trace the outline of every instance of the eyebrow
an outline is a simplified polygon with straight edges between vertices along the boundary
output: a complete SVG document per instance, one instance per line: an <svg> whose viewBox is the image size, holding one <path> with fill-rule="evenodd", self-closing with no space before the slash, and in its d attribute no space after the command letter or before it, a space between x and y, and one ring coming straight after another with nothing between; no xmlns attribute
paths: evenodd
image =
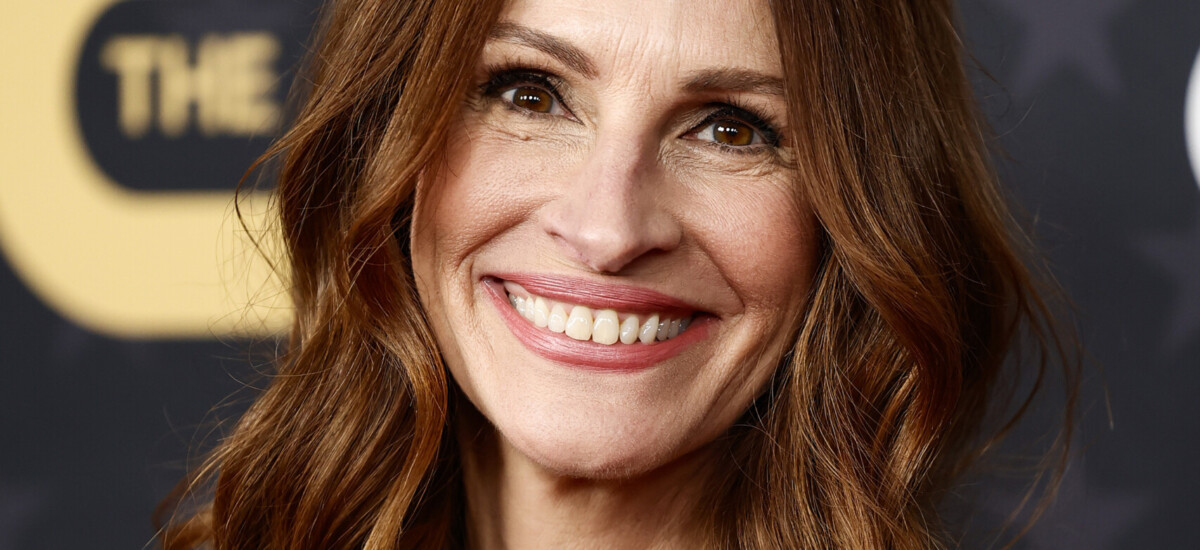
<svg viewBox="0 0 1200 550"><path fill-rule="evenodd" d="M728 69L724 68L703 70L686 81L684 88L692 93L713 90L742 92L753 92L768 95L784 96L784 85L782 79L752 70L744 69Z"/></svg>
<svg viewBox="0 0 1200 550"><path fill-rule="evenodd" d="M510 22L501 22L494 26L489 35L490 39L520 44L544 52L565 65L572 70L588 78L595 78L597 74L595 63L584 51L565 40L529 27ZM749 69L719 68L700 71L685 82L684 87L687 91L694 93L710 91L750 92L780 96L784 96L784 84L780 78Z"/></svg>
<svg viewBox="0 0 1200 550"><path fill-rule="evenodd" d="M597 74L595 65L589 56L577 47L564 40L531 28L508 22L500 22L490 31L489 38L524 45L546 53L571 69L589 78L594 78Z"/></svg>

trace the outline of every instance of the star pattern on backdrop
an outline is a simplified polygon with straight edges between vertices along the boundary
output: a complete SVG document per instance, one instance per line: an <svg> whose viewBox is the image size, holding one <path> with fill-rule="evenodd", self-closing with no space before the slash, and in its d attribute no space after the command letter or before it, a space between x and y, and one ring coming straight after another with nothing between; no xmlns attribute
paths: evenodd
<svg viewBox="0 0 1200 550"><path fill-rule="evenodd" d="M1098 89L1113 95L1121 90L1121 81L1114 57L1110 34L1112 23L1130 0L988 0L1021 21L1023 36L1015 74L1010 80L1018 94L1029 96L1047 78L1061 72L1070 70L1089 80Z"/></svg>
<svg viewBox="0 0 1200 550"><path fill-rule="evenodd" d="M1169 278L1168 283L1175 291L1175 299L1167 306L1168 318L1164 328L1165 332L1161 341L1165 351L1175 354L1200 333L1200 214L1193 221L1191 227L1180 232L1167 233L1143 239L1139 247L1145 256L1164 274Z"/></svg>

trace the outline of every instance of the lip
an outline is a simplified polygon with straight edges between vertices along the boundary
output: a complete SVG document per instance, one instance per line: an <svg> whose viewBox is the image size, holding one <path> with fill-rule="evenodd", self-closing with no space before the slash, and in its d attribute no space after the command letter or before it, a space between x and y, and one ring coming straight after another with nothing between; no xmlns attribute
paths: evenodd
<svg viewBox="0 0 1200 550"><path fill-rule="evenodd" d="M485 278L497 278L515 283L534 294L564 302L580 305L595 309L612 309L635 314L648 313L664 313L680 316L701 312L700 308L674 297L653 290L627 285L603 283L581 278L523 273L498 273Z"/></svg>
<svg viewBox="0 0 1200 550"><path fill-rule="evenodd" d="M693 344L706 338L714 317L702 314L680 300L650 290L618 285L607 285L570 278L511 274L485 277L481 280L484 290L511 331L526 348L544 358L570 366L620 372L641 371L677 355ZM512 307L502 286L503 280L515 282L533 293L554 299L595 308L611 308L634 313L652 311L698 313L687 330L672 339L648 344L617 344L607 345L573 339L565 335L536 327L521 315Z"/></svg>

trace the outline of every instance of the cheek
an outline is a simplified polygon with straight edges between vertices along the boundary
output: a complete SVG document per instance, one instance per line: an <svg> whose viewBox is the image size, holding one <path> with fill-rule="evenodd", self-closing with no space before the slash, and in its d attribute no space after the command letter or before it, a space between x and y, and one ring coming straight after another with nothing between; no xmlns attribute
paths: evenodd
<svg viewBox="0 0 1200 550"><path fill-rule="evenodd" d="M479 166L483 164L469 147L454 156L448 157L446 166L431 180L424 209L429 215L420 226L422 231L429 231L418 236L426 248L431 250L443 268L455 265L495 234L521 222L526 212L509 175L514 167L494 163L489 174L480 174Z"/></svg>
<svg viewBox="0 0 1200 550"><path fill-rule="evenodd" d="M742 240L731 244L728 276L737 287L744 300L758 302L773 310L777 308L792 313L800 307L811 281L818 243L813 216L806 210L792 207L782 202L762 203L754 210L740 213L749 220Z"/></svg>
<svg viewBox="0 0 1200 550"><path fill-rule="evenodd" d="M423 239L423 246L433 249L443 269L456 267L473 253L484 247L502 244L504 240L533 229L537 208L557 186L551 176L566 172L568 160L562 149L543 142L526 142L509 135L485 130L468 139L461 126L449 141L443 163L424 194L424 207L416 220L428 234L414 236Z"/></svg>
<svg viewBox="0 0 1200 550"><path fill-rule="evenodd" d="M476 278L472 268L480 256L523 256L513 259L533 264L528 255L536 254L536 210L555 185L547 175L560 173L562 155L547 154L547 144L526 143L514 137L488 131L476 123L470 129L471 139L465 124L453 129L441 162L419 183L412 225L411 251L418 290L442 353L457 381L474 401L480 358L494 355L484 339L478 336L483 332L480 307L488 307L476 299Z"/></svg>
<svg viewBox="0 0 1200 550"><path fill-rule="evenodd" d="M820 239L815 217L806 203L798 198L790 173L777 172L772 174L718 179L688 174L688 184L681 195L692 197L680 203L676 215L686 222L690 239L704 261L693 265L707 265L708 269L695 269L689 273L697 285L716 287L727 285L740 301L739 308L729 319L729 330L712 369L705 371L703 384L711 389L701 393L704 405L713 408L709 416L713 429L728 427L759 393L777 368L779 358L794 342L794 334L808 295L818 256Z"/></svg>
<svg viewBox="0 0 1200 550"><path fill-rule="evenodd" d="M803 307L818 255L819 237L815 217L805 201L801 200L793 189L790 174L781 173L763 177L705 183L703 191L689 191L702 198L680 214L689 219L696 241L718 267L724 283L730 285L741 301L744 313L755 317L789 315Z"/></svg>

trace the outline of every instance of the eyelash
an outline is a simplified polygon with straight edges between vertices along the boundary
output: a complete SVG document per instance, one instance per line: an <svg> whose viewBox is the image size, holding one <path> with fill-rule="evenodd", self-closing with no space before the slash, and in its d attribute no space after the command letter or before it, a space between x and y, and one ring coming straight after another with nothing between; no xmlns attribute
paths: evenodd
<svg viewBox="0 0 1200 550"><path fill-rule="evenodd" d="M732 119L749 125L755 132L759 133L763 141L762 145L774 148L778 146L780 137L778 131L762 117L755 113L751 108L740 105L735 99L728 98L724 101L707 105L714 111L709 114L698 124L688 131L689 135L718 121ZM752 153L756 147L752 146L745 146L737 147L715 142L708 142L723 149L736 153Z"/></svg>
<svg viewBox="0 0 1200 550"><path fill-rule="evenodd" d="M481 94L485 97L498 99L502 93L511 89L520 84L530 84L547 90L565 111L574 116L566 106L561 89L561 80L557 77L539 70L524 68L510 68L498 67L488 69L488 80L480 88ZM509 104L509 107L530 116L558 116L526 110Z"/></svg>
<svg viewBox="0 0 1200 550"><path fill-rule="evenodd" d="M541 88L550 93L563 109L574 117L563 98L561 78L540 70L522 67L498 66L487 68L487 79L480 87L480 93L486 98L499 99L501 94L520 84L533 85ZM732 119L748 125L761 136L764 145L773 149L779 145L779 133L772 125L750 108L742 105L733 98L728 98L723 101L709 104L705 107L712 109L700 122L687 131L686 135L691 135L718 121ZM708 145L717 147L721 150L739 154L754 153L760 147L750 146L733 146L713 141L704 141ZM560 116L526 110L506 102L506 106L531 117Z"/></svg>

